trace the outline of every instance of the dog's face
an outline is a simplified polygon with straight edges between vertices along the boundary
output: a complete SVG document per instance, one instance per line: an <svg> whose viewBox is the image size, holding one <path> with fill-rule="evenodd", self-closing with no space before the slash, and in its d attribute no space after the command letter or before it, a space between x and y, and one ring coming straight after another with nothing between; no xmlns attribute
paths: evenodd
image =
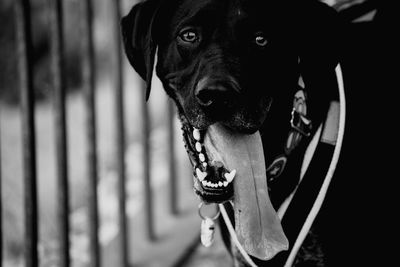
<svg viewBox="0 0 400 267"><path fill-rule="evenodd" d="M217 123L235 133L251 134L265 127L270 109L274 108L276 115L284 108L286 113L281 114L283 123L275 125L274 132L284 137L287 128L292 100L299 73L298 63L301 53L307 54L314 49L313 57L305 58L305 64L318 64L323 61L319 56L323 44L314 41L314 32L310 31L299 33L300 29L308 26L308 19L298 15L302 11L295 3L291 3L292 10L278 1L248 0L149 0L135 6L122 22L125 48L128 58L135 69L147 82L149 93L155 55L157 50L157 62L156 71L167 93L176 103L184 131L184 138L190 159L194 167L194 185L196 192L205 202L222 202L230 199L233 194L233 189L228 177L233 174L222 160L217 160L204 147L204 138L210 125ZM307 45L301 42L305 37L310 39ZM208 182L201 181L206 174ZM320 38L326 38L323 33Z"/></svg>
<svg viewBox="0 0 400 267"><path fill-rule="evenodd" d="M158 57L157 72L169 94L176 102L185 129L185 139L194 168L194 190L205 202L223 202L233 197L233 187L230 179L226 178L232 171L223 162L212 159L206 148L196 148L196 142L199 147L203 145L203 140L193 140L192 135L194 128L198 129L202 136L209 126L217 122L235 132L250 133L257 131L265 120L274 95L279 83L277 77L282 75L277 67L279 60L286 60L287 67L296 63L296 57L290 62L281 50L274 49L275 45L271 40L274 33L269 27L262 7L256 2L209 0L201 1L195 0L180 1L169 18L166 29L160 37L158 48ZM207 173L206 183L202 181L202 176Z"/></svg>
<svg viewBox="0 0 400 267"><path fill-rule="evenodd" d="M277 89L277 61L286 59L279 56L279 52L274 50L274 42L270 43L273 33L269 27L262 8L254 2L210 0L201 1L195 0L186 0L177 5L174 13L170 15L167 25L158 47L158 58L157 73L163 82L169 94L175 99L180 111L192 126L201 130L216 122L220 122L234 131L249 133L255 132L264 121L272 100L273 91Z"/></svg>

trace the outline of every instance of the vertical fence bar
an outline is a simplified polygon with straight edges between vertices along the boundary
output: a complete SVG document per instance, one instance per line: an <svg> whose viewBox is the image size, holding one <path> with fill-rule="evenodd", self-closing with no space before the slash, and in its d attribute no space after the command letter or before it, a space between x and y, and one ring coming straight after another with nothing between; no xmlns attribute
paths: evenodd
<svg viewBox="0 0 400 267"><path fill-rule="evenodd" d="M146 91L144 83L142 83L142 87L140 91L142 92L142 97L143 101L141 101L142 121L142 129L143 151L144 176L145 206L146 216L147 234L148 238L152 241L156 240L156 237L154 227L153 204L153 200L151 186L151 164L150 141L150 119L148 107L147 103L145 101L145 93Z"/></svg>
<svg viewBox="0 0 400 267"><path fill-rule="evenodd" d="M3 208L2 210L3 205L2 198L2 167L1 154L2 156L1 149L1 134L0 137L0 267L2 267L3 255L3 229L2 216ZM0 122L0 134L1 132L1 120Z"/></svg>
<svg viewBox="0 0 400 267"><path fill-rule="evenodd" d="M69 246L69 212L68 197L69 193L68 182L68 171L66 129L65 92L65 77L64 69L65 63L64 44L63 25L62 0L50 0L51 13L50 20L51 27L52 59L52 73L54 89L54 116L56 151L57 177L57 196L58 200L57 207L57 221L59 236L59 267L70 267Z"/></svg>
<svg viewBox="0 0 400 267"><path fill-rule="evenodd" d="M85 31L82 35L83 49L83 74L85 98L86 106L87 146L89 189L88 195L89 213L89 234L90 250L91 266L98 267L100 266L100 250L98 233L99 231L99 220L97 202L98 204L97 187L98 174L97 169L98 163L96 150L97 146L96 126L95 105L95 83L96 79L95 74L95 56L93 34L93 8L91 0L83 0L84 10L84 27Z"/></svg>
<svg viewBox="0 0 400 267"><path fill-rule="evenodd" d="M175 215L179 214L178 201L178 193L176 171L176 162L175 158L176 154L175 147L175 136L174 125L175 111L173 103L169 100L168 107L168 141L169 161L169 174L170 184L169 182L170 188L170 205L171 213Z"/></svg>
<svg viewBox="0 0 400 267"><path fill-rule="evenodd" d="M22 115L23 155L24 178L25 232L24 250L25 258L25 266L30 267L34 267L38 266L39 262L37 247L38 241L38 224L37 215L38 211L37 200L37 182L36 157L35 134L33 80L32 73L32 47L30 5L29 0L18 0L14 2L15 6L15 19L16 25L18 70L20 83L21 97L20 101L21 105Z"/></svg>
<svg viewBox="0 0 400 267"><path fill-rule="evenodd" d="M128 267L128 252L129 250L127 237L128 235L126 209L126 180L125 157L125 127L124 122L125 118L124 113L124 104L123 81L124 77L123 74L122 51L120 23L119 22L121 17L120 10L120 0L116 0L113 5L114 9L115 37L115 44L116 48L115 52L116 62L116 72L114 76L115 82L115 97L116 119L116 157L118 181L118 195L119 209L118 213L119 219L119 225L121 248L121 266Z"/></svg>

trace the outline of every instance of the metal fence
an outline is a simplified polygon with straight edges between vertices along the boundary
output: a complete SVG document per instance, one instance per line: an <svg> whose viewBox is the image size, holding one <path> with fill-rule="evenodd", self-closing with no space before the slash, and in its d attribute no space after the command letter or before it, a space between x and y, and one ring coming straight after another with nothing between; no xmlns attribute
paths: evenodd
<svg viewBox="0 0 400 267"><path fill-rule="evenodd" d="M35 106L33 92L33 71L34 65L32 61L33 53L31 19L31 6L29 0L15 0L15 6L18 70L20 85L21 110L22 114L24 186L24 206L25 222L24 247L25 267L39 267L38 238L37 152L35 139ZM59 236L59 262L62 267L71 266L70 243L70 215L68 182L69 178L68 164L66 112L65 41L63 30L63 5L62 0L47 1L51 8L50 20L51 24L51 65L54 93L54 125L56 142L57 213L57 221ZM98 182L98 157L96 152L97 142L95 102L96 88L96 74L93 27L93 7L95 0L84 0L83 10L85 19L83 27L86 33L82 35L83 75L83 83L86 113L86 141L88 145L87 153L89 188L89 220L90 266L100 266L99 221L97 186ZM125 157L126 141L124 119L123 57L121 48L119 22L121 14L121 4L119 0L113 2L113 18L115 26L113 39L116 43L113 53L117 60L116 73L114 78L115 106L115 118L116 138L115 142L118 179L118 200L119 206L118 213L120 237L120 257L123 266L128 266L128 227L126 211L126 174ZM150 183L151 171L149 140L150 125L148 108L144 101L141 107L142 124L144 170L145 214L147 235L150 240L155 239L152 196ZM176 171L174 157L174 129L173 124L174 110L171 103L167 111L168 117L168 148L172 155L169 159L170 211L173 215L178 213L178 206L176 176ZM1 166L0 162L0 206L1 204ZM3 240L0 230L0 247ZM0 254L0 267L2 263L2 254ZM0 209L0 223L2 222Z"/></svg>

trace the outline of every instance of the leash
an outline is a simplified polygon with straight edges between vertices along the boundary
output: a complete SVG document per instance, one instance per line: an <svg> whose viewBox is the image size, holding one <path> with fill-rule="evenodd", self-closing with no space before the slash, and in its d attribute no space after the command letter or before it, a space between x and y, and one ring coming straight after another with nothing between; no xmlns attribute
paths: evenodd
<svg viewBox="0 0 400 267"><path fill-rule="evenodd" d="M336 78L338 83L339 99L339 108L332 112L339 111L339 116L336 140L330 140L335 146L328 170L319 191L316 199L312 205L312 207L306 218L304 223L286 260L282 259L282 254L276 256L275 263L283 260L285 267L289 267L293 265L294 260L312 225L325 199L326 194L338 162L342 146L345 124L346 105L342 73L339 63L335 69ZM302 105L294 105L292 115L291 124L292 128L300 134L297 138L293 137L294 132L290 132L286 148L285 150L287 154L280 157L284 160L275 159L267 170L274 175L273 179L279 176L282 172L286 164L286 157L301 139L301 135L306 136L311 125L311 121L309 121L304 113L304 109L298 107ZM316 152L316 148L317 144L324 136L322 132L322 126L320 126L306 151L307 157L305 156L301 173L301 178L298 185L281 206L278 211L278 216L282 219L294 197L305 173L311 161L311 159ZM224 221L231 236L231 239L249 266L253 267L257 266L239 242L235 230L223 204L218 204L219 211L223 217ZM331 112L328 112L327 121L329 122ZM294 117L298 112L298 120ZM324 130L330 124L326 123ZM276 171L273 170L277 168L280 168ZM301 100L302 97L296 97ZM308 156L310 152L312 156Z"/></svg>
<svg viewBox="0 0 400 267"><path fill-rule="evenodd" d="M332 159L330 163L328 171L323 183L319 192L316 200L313 205L311 210L299 234L286 262L284 266L288 267L292 266L294 259L313 223L323 203L329 186L336 168L340 154L342 146L344 134L345 127L346 105L342 72L340 65L339 63L335 69L339 92L339 100L340 104L339 119L338 131L335 148L333 154Z"/></svg>

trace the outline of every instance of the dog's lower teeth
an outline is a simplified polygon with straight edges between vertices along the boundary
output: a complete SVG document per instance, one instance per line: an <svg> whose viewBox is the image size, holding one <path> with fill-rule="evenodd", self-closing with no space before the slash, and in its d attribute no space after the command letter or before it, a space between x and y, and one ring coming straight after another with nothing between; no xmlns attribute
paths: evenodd
<svg viewBox="0 0 400 267"><path fill-rule="evenodd" d="M204 166L202 167L207 167L207 163L205 162L204 161L202 165Z"/></svg>
<svg viewBox="0 0 400 267"><path fill-rule="evenodd" d="M193 136L196 141L200 141L200 131L198 129L194 129L193 132Z"/></svg>
<svg viewBox="0 0 400 267"><path fill-rule="evenodd" d="M226 179L229 184L234 178L236 174L236 170L232 170L230 173L225 173L224 176Z"/></svg>
<svg viewBox="0 0 400 267"><path fill-rule="evenodd" d="M200 142L196 142L195 146L197 151L197 152L201 152L202 149L201 144Z"/></svg>
<svg viewBox="0 0 400 267"><path fill-rule="evenodd" d="M228 186L229 182L225 181L224 183L223 181L223 186L226 187Z"/></svg>
<svg viewBox="0 0 400 267"><path fill-rule="evenodd" d="M207 182L204 180L203 179L202 184L203 186L207 186Z"/></svg>
<svg viewBox="0 0 400 267"><path fill-rule="evenodd" d="M219 187L222 187L223 185L224 184L220 181L218 184Z"/></svg>

